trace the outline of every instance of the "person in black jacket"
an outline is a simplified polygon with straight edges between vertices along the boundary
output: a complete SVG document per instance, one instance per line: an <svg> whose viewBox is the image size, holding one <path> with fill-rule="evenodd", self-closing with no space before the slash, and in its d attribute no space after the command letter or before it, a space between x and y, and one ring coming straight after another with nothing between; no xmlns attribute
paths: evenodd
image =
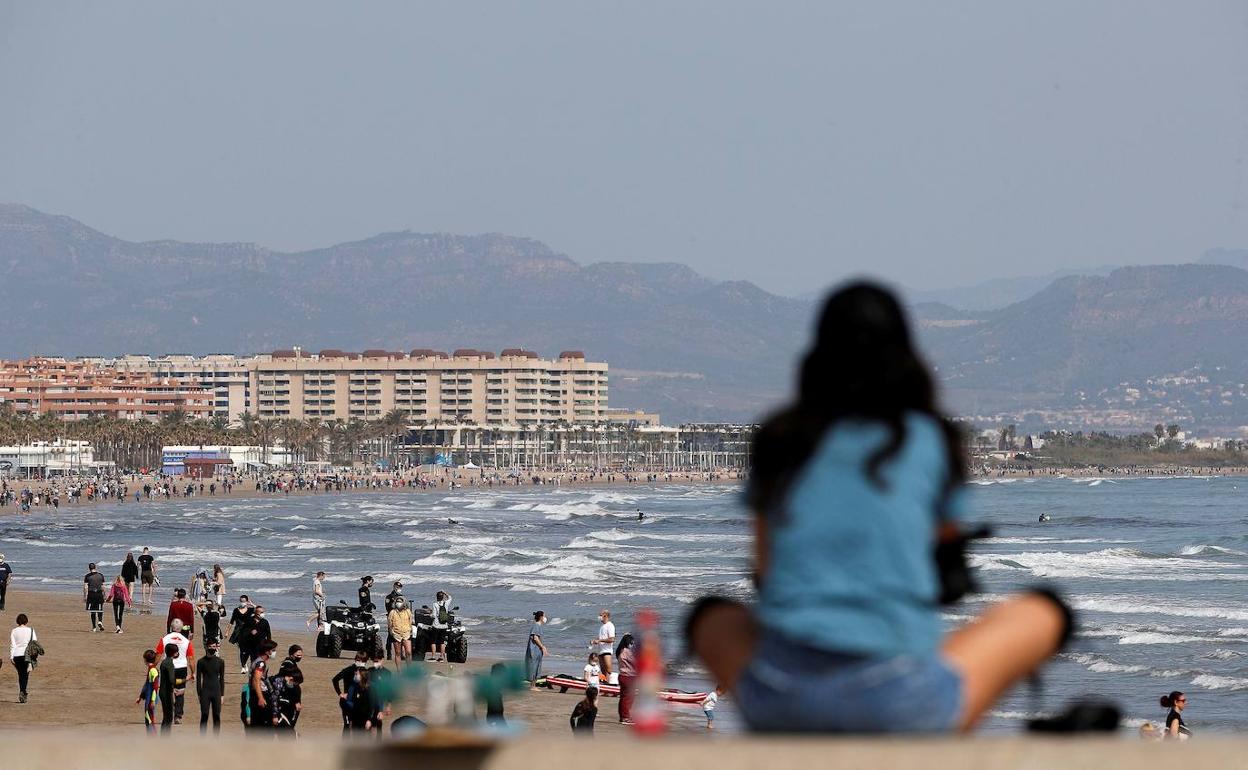
<svg viewBox="0 0 1248 770"><path fill-rule="evenodd" d="M271 642L271 631L269 623L265 617L266 613L264 606L256 605L253 611L254 615L254 620L245 630L247 642L248 660L258 657L265 646Z"/></svg>
<svg viewBox="0 0 1248 770"><path fill-rule="evenodd" d="M196 669L196 685L201 714L200 727L201 734L206 732L210 712L212 717L214 733L220 733L220 720L222 700L225 690L225 662L218 656L219 643L214 641L207 645L205 655L198 661Z"/></svg>
<svg viewBox="0 0 1248 770"><path fill-rule="evenodd" d="M249 627L255 619L254 607L246 594L239 596L239 604L233 611L229 620L231 628L230 641L238 645L240 658L241 674L246 674L246 667L251 655Z"/></svg>
<svg viewBox="0 0 1248 770"><path fill-rule="evenodd" d="M138 581L140 573L138 565L132 552L128 552L121 568L121 575L125 584L128 593L133 597L133 586Z"/></svg>
<svg viewBox="0 0 1248 770"><path fill-rule="evenodd" d="M335 692L338 696L343 719L343 729L344 733L348 732L351 728L352 715L347 700L353 685L361 672L366 670L369 662L369 656L367 652L361 651L356 654L354 663L344 668L332 678L331 682Z"/></svg>
<svg viewBox="0 0 1248 770"><path fill-rule="evenodd" d="M372 576L366 576L361 579L361 585L358 591L359 606L362 611L367 612L372 612L376 606L371 599L371 590L374 580Z"/></svg>

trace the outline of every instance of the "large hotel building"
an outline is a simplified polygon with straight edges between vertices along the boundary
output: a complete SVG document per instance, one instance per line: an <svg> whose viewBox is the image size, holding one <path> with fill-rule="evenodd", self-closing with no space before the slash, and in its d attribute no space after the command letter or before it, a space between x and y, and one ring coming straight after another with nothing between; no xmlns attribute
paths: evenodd
<svg viewBox="0 0 1248 770"><path fill-rule="evenodd" d="M312 355L297 348L253 356L128 356L112 359L36 359L10 364L22 378L0 379L0 403L13 400L20 411L39 413L48 410L46 395L33 400L27 395L32 384L65 369L88 373L112 394L124 381L150 388L131 410L116 406L93 410L94 396L79 394L72 409L56 407L66 419L80 419L101 414L151 420L175 408L161 393L181 394L171 400L191 416L221 416L235 424L245 412L264 419L372 420L397 409L414 424L453 423L507 425L608 422L620 418L619 410L608 410L608 364L588 361L580 351L565 351L554 359L543 359L529 350L507 349L498 354L465 348L448 353L424 349L401 352L368 349L360 354L328 349ZM100 403L114 404L111 394Z"/></svg>

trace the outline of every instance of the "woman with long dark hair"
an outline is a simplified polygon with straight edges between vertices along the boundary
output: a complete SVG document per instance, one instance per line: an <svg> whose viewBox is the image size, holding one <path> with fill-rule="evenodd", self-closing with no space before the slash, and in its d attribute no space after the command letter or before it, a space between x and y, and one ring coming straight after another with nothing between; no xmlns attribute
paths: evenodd
<svg viewBox="0 0 1248 770"><path fill-rule="evenodd" d="M1161 696L1160 703L1161 707L1169 710L1165 722L1165 729L1163 735L1166 740L1186 740L1190 738L1191 732L1187 726L1181 714L1186 709L1187 697L1183 692L1173 691L1167 695Z"/></svg>
<svg viewBox="0 0 1248 770"><path fill-rule="evenodd" d="M618 711L619 721L624 724L631 724L631 709L636 693L636 644L635 637L629 633L625 633L620 639L615 651L615 655L619 669L618 673L619 695Z"/></svg>
<svg viewBox="0 0 1248 770"><path fill-rule="evenodd" d="M970 729L1009 686L1028 675L1059 649L1072 627L1069 608L1049 592L1028 593L996 604L972 623L942 638L938 604L966 590L963 558L946 559L960 515L965 474L959 432L937 409L933 379L915 349L903 311L891 292L870 283L853 283L834 292L824 304L815 341L802 363L796 401L764 423L756 436L746 500L754 514L755 570L759 599L756 609L718 598L700 601L687 626L690 644L718 682L733 690L747 725L761 731L926 732Z"/></svg>

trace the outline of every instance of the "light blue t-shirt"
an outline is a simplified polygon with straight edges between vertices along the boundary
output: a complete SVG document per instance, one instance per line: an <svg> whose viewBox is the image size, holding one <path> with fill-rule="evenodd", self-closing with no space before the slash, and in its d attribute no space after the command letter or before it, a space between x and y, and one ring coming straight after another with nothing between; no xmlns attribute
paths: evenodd
<svg viewBox="0 0 1248 770"><path fill-rule="evenodd" d="M845 420L833 424L791 486L785 507L769 517L770 559L758 599L761 624L798 643L828 651L882 657L904 654L930 654L938 648L941 630L936 604L939 591L934 552L938 522L936 509L948 477L947 452L942 430L934 418L916 413L905 418L906 434L902 447L879 468L883 487L875 485L865 471L868 457L887 440L887 428L877 421ZM959 491L942 511L947 518L959 518Z"/></svg>

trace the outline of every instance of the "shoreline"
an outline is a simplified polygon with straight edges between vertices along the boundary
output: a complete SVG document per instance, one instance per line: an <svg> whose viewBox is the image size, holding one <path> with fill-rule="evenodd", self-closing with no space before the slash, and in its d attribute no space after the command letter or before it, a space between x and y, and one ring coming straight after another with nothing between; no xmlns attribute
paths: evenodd
<svg viewBox="0 0 1248 770"><path fill-rule="evenodd" d="M337 497L362 494L401 494L446 493L450 491L563 487L591 489L700 484L729 485L741 483L746 477L744 472L722 470L705 472L651 472L628 476L612 473L586 478L579 474L547 471L529 472L516 483L487 483L478 476L466 478L456 473L445 472L441 475L408 472L398 476L391 474L375 474L352 479L359 484L336 489L291 487L288 491L267 491L255 488L261 481L254 476L235 481L230 493L226 493L219 480L214 494L209 490L213 480L202 480L205 492L197 492L201 481L183 476L161 478L152 474L129 474L113 477L128 491L120 497L70 498L69 487L89 484L93 477L59 477L49 480L9 478L0 477L0 487L20 493L27 489L36 495L30 512L65 506L70 508L107 503L146 505L192 499L229 500L273 499L287 497ZM155 492L155 487L167 481L177 490L184 490L189 483L195 486L195 494L188 496L176 493L167 498ZM17 502L6 502L0 497L0 516L24 514ZM143 489L145 484L154 487L152 496L135 502L134 493ZM288 473L271 476L281 481L294 480L297 476ZM59 500L58 505L47 501L54 496ZM534 477L542 479L541 483L534 483ZM424 479L426 484L412 483ZM397 479L405 483L392 483Z"/></svg>
<svg viewBox="0 0 1248 770"><path fill-rule="evenodd" d="M1228 467L1157 465L1151 466L1048 467L1027 468L1023 467L975 468L968 473L968 481L972 482L1002 478L1197 478L1224 476L1248 476L1248 466L1232 466Z"/></svg>

